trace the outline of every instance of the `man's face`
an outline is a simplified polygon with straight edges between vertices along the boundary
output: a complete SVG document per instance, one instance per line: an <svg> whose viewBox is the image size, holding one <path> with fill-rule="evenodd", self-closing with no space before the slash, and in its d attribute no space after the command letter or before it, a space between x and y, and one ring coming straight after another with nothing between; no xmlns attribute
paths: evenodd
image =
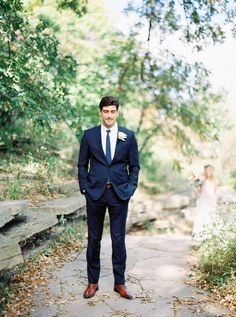
<svg viewBox="0 0 236 317"><path fill-rule="evenodd" d="M103 125L107 128L111 128L116 122L118 114L118 111L115 105L107 105L109 106L104 106L101 111L100 109L100 114L102 121Z"/></svg>

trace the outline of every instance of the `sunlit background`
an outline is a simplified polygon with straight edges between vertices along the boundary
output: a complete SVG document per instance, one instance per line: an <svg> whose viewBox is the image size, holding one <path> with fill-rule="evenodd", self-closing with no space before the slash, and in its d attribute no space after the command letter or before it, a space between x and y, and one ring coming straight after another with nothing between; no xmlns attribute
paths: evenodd
<svg viewBox="0 0 236 317"><path fill-rule="evenodd" d="M27 266L20 266L18 276L14 282L14 297L7 285L13 275L0 274L0 315L7 308L10 316L29 316L23 312L26 307L33 312L31 298L34 291L46 284L41 270L47 271L47 264L51 263L54 272L56 263L61 266L62 272L57 278L58 284L51 288L56 294L52 303L45 292L45 304L57 307L54 315L63 314L60 304L67 308L62 296L58 298L58 285L63 294L72 298L79 307L81 299L86 309L96 309L91 302L85 304L79 289L84 285L80 283L85 274L78 261L77 254L86 240L85 225L81 220L86 218L85 200L79 191L77 171L77 163L81 137L86 129L100 124L98 105L103 95L113 95L118 98L121 105L117 123L134 131L138 142L141 169L138 187L130 202L126 229L130 239L135 235L142 235L135 243L133 265L139 264L135 257L144 257L151 269L137 268L137 274L144 274L139 280L135 278L131 282L148 294L140 281L153 282L158 300L162 297L171 306L168 312L178 313L174 308L183 302L189 306L187 298L178 298L175 287L164 297L159 286L165 284L165 277L178 278L181 288L187 286L179 278L179 268L174 261L176 256L183 263L182 250L189 250L197 214L204 228L206 214L211 220L196 254L197 264L189 276L195 290L189 302L200 305L196 286L209 287L217 302L231 308L235 317L236 263L236 203L236 39L236 1L220 0L157 1L151 0L0 0L0 204L4 207L0 211L0 264L7 269L25 261L22 250L29 248L35 252L36 243L52 241L36 260L30 257ZM69 275L64 269L65 255L74 251L76 263L68 259ZM150 259L154 250L164 264L150 266ZM65 291L61 278L62 274L75 292L73 296ZM110 310L109 294L97 302ZM211 179L203 174L205 164L211 164ZM155 240L148 239L147 245L140 243L146 235L158 235ZM77 267L74 276L75 282L71 282L71 262ZM210 185L211 195L203 195L206 182ZM157 284L152 275L152 268L160 273ZM201 302L205 316L209 298ZM147 305L146 298L140 296L138 300ZM200 308L190 306L191 314ZM14 262L12 254L13 246L15 251ZM170 266L165 260L170 259ZM199 201L203 202L199 209Z"/></svg>

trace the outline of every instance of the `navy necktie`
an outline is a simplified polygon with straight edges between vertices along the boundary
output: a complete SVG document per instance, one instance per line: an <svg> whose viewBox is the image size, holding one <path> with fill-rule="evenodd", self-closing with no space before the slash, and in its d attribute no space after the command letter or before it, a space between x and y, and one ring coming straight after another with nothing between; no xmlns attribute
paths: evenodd
<svg viewBox="0 0 236 317"><path fill-rule="evenodd" d="M108 129L107 131L106 129L107 134L106 139L106 157L109 164L110 164L112 160L111 157L111 148L110 137L109 133L112 131Z"/></svg>

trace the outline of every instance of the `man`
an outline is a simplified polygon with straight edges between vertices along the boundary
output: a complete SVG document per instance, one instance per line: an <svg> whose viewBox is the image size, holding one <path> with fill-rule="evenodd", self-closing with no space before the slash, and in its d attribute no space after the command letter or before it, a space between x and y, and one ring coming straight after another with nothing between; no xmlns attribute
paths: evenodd
<svg viewBox="0 0 236 317"><path fill-rule="evenodd" d="M85 131L81 143L78 164L78 176L81 193L85 195L86 199L88 234L87 257L87 263L88 285L84 293L84 298L89 298L93 297L98 289L98 283L100 272L100 251L104 220L106 209L108 209L110 221L110 227L112 243L112 260L114 280L114 291L118 292L121 296L128 299L133 299L125 285L126 250L125 243L125 228L128 209L128 203L137 186L139 170L139 160L137 143L133 132L116 124L119 108L119 101L111 96L106 96L101 99L99 106L102 124Z"/></svg>

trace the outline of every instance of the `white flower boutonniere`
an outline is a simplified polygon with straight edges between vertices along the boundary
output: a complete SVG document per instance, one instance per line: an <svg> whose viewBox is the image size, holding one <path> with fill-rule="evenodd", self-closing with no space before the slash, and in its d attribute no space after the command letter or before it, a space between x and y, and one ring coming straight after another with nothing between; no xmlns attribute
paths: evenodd
<svg viewBox="0 0 236 317"><path fill-rule="evenodd" d="M118 139L124 141L126 141L127 136L124 132L120 131L118 133Z"/></svg>

